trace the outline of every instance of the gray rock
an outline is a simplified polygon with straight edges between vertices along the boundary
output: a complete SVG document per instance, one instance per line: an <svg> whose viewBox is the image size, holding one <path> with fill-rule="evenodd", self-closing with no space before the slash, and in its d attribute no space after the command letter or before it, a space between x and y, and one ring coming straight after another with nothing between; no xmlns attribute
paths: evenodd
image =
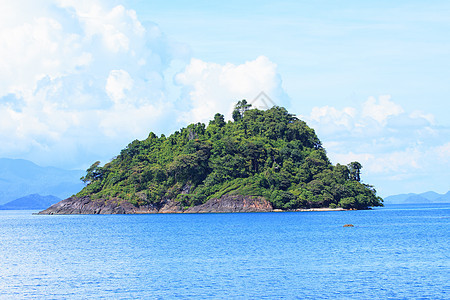
<svg viewBox="0 0 450 300"><path fill-rule="evenodd" d="M180 203L173 200L167 200L163 201L159 204L150 204L139 206L134 205L128 202L118 198L108 199L96 199L94 200L87 196L79 198L77 197L72 197L61 201L40 212L41 215L60 214L137 214L160 213L222 213L245 212L267 212L274 211L271 203L262 197L257 197L237 195L225 195L217 199L212 199L201 205L187 208L183 208Z"/></svg>

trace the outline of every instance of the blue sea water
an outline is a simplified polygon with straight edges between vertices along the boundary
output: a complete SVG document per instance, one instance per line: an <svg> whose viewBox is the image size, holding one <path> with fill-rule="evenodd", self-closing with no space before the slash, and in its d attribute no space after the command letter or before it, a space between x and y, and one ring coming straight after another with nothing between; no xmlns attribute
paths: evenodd
<svg viewBox="0 0 450 300"><path fill-rule="evenodd" d="M129 215L88 215L48 216L32 215L30 211L0 211L0 299L191 299L450 299L450 204L435 205L393 205L366 211L273 213ZM350 222L355 227L342 227Z"/></svg>

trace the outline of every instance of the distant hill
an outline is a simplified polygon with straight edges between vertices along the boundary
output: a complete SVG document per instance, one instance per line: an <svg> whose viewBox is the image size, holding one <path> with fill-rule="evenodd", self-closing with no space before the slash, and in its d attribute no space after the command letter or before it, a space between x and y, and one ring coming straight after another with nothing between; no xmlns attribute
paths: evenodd
<svg viewBox="0 0 450 300"><path fill-rule="evenodd" d="M59 198L66 198L76 193L85 186L80 180L80 177L84 175L86 171L78 170L66 170L53 167L41 167L28 160L0 158L0 205L31 194L49 195L53 195Z"/></svg>
<svg viewBox="0 0 450 300"><path fill-rule="evenodd" d="M437 193L433 191L429 191L429 192L422 193L421 196L431 201L433 201L437 200L437 199L442 197L443 195Z"/></svg>
<svg viewBox="0 0 450 300"><path fill-rule="evenodd" d="M436 198L436 202L443 203L450 203L450 191L448 192L437 199Z"/></svg>
<svg viewBox="0 0 450 300"><path fill-rule="evenodd" d="M38 194L33 194L11 201L3 205L0 205L0 210L22 210L43 209L56 203L60 201L61 199L51 195L46 196L42 196Z"/></svg>
<svg viewBox="0 0 450 300"><path fill-rule="evenodd" d="M430 190L429 192L418 194L413 193L405 194L394 195L384 198L384 204L415 204L438 203L450 203L450 191L445 194L439 194Z"/></svg>

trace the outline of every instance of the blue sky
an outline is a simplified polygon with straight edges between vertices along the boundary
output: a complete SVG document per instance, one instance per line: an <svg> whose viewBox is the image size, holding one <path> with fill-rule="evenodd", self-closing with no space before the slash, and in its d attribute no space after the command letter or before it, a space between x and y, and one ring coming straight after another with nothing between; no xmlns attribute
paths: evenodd
<svg viewBox="0 0 450 300"><path fill-rule="evenodd" d="M10 1L0 0L0 143L0 157L29 159L39 164L70 168L85 168L98 159L106 163L132 140L146 138L150 131L167 134L191 122L206 122L218 111L228 116L234 103L243 98L251 100L262 90L274 101L299 116L315 129L333 163L347 163L356 159L363 164L363 181L374 184L382 197L392 194L433 190L443 193L450 189L450 121L448 114L450 107L450 3L446 1L279 1L153 1L132 0L116 1L76 1L72 0Z"/></svg>

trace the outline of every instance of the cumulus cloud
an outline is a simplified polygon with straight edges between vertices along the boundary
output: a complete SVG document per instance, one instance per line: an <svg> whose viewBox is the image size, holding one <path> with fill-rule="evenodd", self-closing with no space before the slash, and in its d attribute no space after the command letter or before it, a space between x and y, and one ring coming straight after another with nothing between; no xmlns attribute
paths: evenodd
<svg viewBox="0 0 450 300"><path fill-rule="evenodd" d="M131 140L146 138L149 132L170 133L189 122L207 121L216 112L229 113L235 102L244 98L250 100L263 90L282 106L287 98L281 87L281 79L273 62L263 56L239 65L229 63L222 65L191 58L189 47L170 40L156 24L149 22L141 23L135 12L121 5L113 6L102 0L43 0L38 3L23 0L11 1L0 0L1 7L0 16L0 139L0 156L26 158L44 165L56 165L64 167L83 167L96 160L106 161L115 155Z"/></svg>
<svg viewBox="0 0 450 300"><path fill-rule="evenodd" d="M109 75L107 81L105 89L108 95L115 104L119 104L121 100L125 100L126 96L125 91L131 89L133 85L133 81L129 73L123 70L112 70Z"/></svg>
<svg viewBox="0 0 450 300"><path fill-rule="evenodd" d="M327 106L322 107L314 107L311 112L310 116L308 117L312 122L320 124L328 124L332 126L324 126L323 130L326 130L326 134L337 134L340 132L350 131L357 126L354 121L357 113L356 109L349 107L339 110L333 107Z"/></svg>
<svg viewBox="0 0 450 300"><path fill-rule="evenodd" d="M447 174L450 167L450 153L449 148L450 133L448 129L438 126L432 114L419 111L408 112L400 105L394 102L388 94L377 98L371 97L358 107L348 107L341 109L327 106L314 108L309 115L303 117L317 132L334 163L346 164L352 161L360 161L363 165L363 175L382 182L381 186L388 186L397 181L408 179L409 182L416 182L417 187L411 186L411 191L417 189L421 182L431 187L433 186L432 180L438 181L432 174L425 175L431 170L437 173Z"/></svg>
<svg viewBox="0 0 450 300"><path fill-rule="evenodd" d="M254 60L238 65L229 63L222 65L204 61L197 59L192 59L189 65L187 65L183 72L179 73L175 79L178 84L184 86L184 92L182 97L190 103L187 113L182 115L182 119L190 121L200 120L204 121L213 117L214 113L223 111L227 118L230 118L233 106L238 100L246 99L250 104L259 93L264 92L278 105L285 105L287 101L287 97L281 86L281 77L277 72L277 65L264 56L260 56Z"/></svg>
<svg viewBox="0 0 450 300"><path fill-rule="evenodd" d="M362 112L362 116L371 118L375 120L380 124L385 125L389 117L393 116L397 116L403 112L403 108L399 105L395 104L394 102L389 99L392 98L388 95L384 95L379 97L378 101L375 97L370 97L363 105Z"/></svg>
<svg viewBox="0 0 450 300"><path fill-rule="evenodd" d="M407 114L401 106L390 100L390 96L386 95L380 96L378 100L373 97L364 102L358 107L348 107L341 109L327 106L323 107L315 107L309 115L304 117L308 122L328 140L336 147L343 144L338 142L344 139L348 142L353 142L357 143L358 148L365 147L372 149L375 147L382 147L388 144L391 149L400 148L406 148L426 140L431 137L431 132L436 132L437 128L434 124L432 115L417 111Z"/></svg>
<svg viewBox="0 0 450 300"><path fill-rule="evenodd" d="M1 1L2 8L0 22L0 98L0 141L3 146L0 151L0 156L27 158L42 164L55 164L67 167L79 167L78 162L84 157L85 164L94 159L110 157L133 138L145 138L150 130L163 132L166 128L161 124L168 119L173 106L165 96L166 82L170 81L172 76L168 71L174 61L185 61L188 54L185 47L176 47L164 35L156 24L149 23L141 24L134 11L121 6L108 6L99 1L45 0L37 4L20 1Z"/></svg>

